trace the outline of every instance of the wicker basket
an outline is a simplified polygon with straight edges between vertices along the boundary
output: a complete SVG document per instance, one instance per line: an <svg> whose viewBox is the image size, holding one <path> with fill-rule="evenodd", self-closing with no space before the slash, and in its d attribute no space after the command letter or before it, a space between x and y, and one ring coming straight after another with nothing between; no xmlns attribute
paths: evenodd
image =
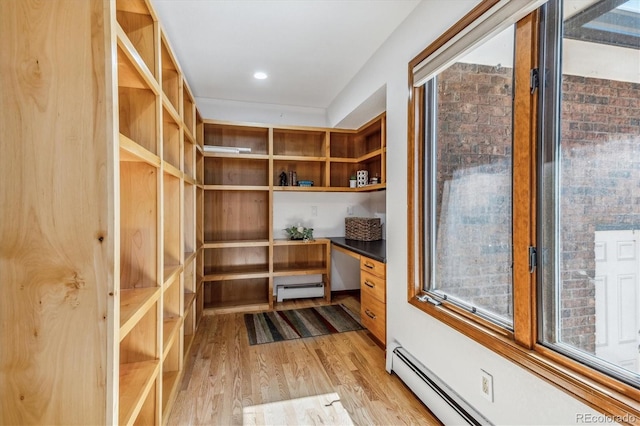
<svg viewBox="0 0 640 426"><path fill-rule="evenodd" d="M376 241L382 239L382 228L380 218L347 217L349 218L345 218L345 238L362 241Z"/></svg>

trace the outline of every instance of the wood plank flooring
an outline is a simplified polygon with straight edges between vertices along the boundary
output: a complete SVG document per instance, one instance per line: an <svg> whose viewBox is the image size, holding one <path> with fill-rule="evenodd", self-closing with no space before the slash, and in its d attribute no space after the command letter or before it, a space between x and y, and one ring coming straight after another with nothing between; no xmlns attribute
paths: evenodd
<svg viewBox="0 0 640 426"><path fill-rule="evenodd" d="M253 346L249 346L242 313L204 316L197 332L176 401L168 421L168 425L242 425L243 407L336 392L355 425L395 425L406 424L437 425L441 424L396 376L386 373L384 351L373 341L367 331L350 332ZM281 302L276 309L299 308L322 304L321 299ZM337 295L332 303L342 303L355 312L359 312L359 300L352 295Z"/></svg>

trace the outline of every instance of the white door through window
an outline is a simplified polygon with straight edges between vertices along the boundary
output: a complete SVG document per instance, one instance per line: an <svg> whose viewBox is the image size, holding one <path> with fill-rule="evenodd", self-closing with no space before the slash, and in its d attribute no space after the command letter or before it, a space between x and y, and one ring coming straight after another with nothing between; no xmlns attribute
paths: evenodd
<svg viewBox="0 0 640 426"><path fill-rule="evenodd" d="M596 356L631 371L640 372L639 348L640 340L640 265L639 240L640 230L616 230L612 231L595 231L595 258L596 262L595 285L596 341Z"/></svg>

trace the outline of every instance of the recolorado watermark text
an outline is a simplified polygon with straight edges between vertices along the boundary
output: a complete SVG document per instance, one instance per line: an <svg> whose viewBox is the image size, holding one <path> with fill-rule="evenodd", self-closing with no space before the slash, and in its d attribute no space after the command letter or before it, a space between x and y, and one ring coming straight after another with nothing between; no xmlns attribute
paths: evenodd
<svg viewBox="0 0 640 426"><path fill-rule="evenodd" d="M576 422L580 424L608 424L625 423L634 424L640 420L637 416L626 414L628 415L619 416L599 414L583 413L577 413L576 416Z"/></svg>

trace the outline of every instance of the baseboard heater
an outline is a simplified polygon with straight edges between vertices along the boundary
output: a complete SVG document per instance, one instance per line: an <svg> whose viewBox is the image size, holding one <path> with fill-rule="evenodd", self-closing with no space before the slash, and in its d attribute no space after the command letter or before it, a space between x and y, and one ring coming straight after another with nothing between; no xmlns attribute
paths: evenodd
<svg viewBox="0 0 640 426"><path fill-rule="evenodd" d="M313 283L311 284L299 284L277 285L276 290L277 301L281 302L286 299L308 298L315 297L324 297L324 283Z"/></svg>
<svg viewBox="0 0 640 426"><path fill-rule="evenodd" d="M430 370L421 363L400 345L392 349L391 366L390 371L394 372L422 401L444 425L459 425L463 424L476 425L491 425L493 424L463 399L452 389Z"/></svg>

